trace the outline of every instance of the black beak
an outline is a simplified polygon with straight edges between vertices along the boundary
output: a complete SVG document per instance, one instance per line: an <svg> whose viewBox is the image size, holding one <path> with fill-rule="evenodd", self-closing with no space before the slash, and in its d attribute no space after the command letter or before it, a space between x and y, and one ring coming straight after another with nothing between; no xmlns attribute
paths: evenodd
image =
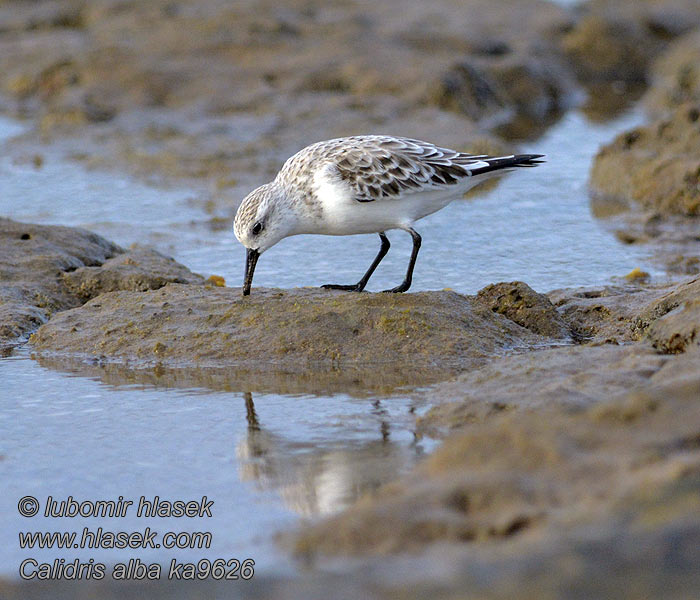
<svg viewBox="0 0 700 600"><path fill-rule="evenodd" d="M253 276L257 261L260 255L260 253L255 249L247 248L246 263L242 294L245 296L249 295L253 278Z"/></svg>

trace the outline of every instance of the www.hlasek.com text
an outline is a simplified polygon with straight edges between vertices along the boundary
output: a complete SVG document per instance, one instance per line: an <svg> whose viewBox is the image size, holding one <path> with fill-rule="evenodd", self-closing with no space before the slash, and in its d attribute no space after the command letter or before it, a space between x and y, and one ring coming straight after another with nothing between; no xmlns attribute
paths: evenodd
<svg viewBox="0 0 700 600"><path fill-rule="evenodd" d="M160 548L171 549L175 548L179 549L210 548L213 536L211 532L203 531L183 531L177 532L169 531L161 535L149 527L142 531L127 532L123 531L118 532L106 531L100 526L94 530L84 527L81 533L65 531L47 532L33 531L19 532L19 546L23 549L42 549L57 548L61 549L76 548L105 549L156 549Z"/></svg>

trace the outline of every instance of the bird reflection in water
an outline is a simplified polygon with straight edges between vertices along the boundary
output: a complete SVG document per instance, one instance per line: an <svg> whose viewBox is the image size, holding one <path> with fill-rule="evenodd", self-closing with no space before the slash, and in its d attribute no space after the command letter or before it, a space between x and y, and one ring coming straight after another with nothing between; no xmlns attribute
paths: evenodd
<svg viewBox="0 0 700 600"><path fill-rule="evenodd" d="M377 419L379 427L378 436L358 441L356 435L345 441L334 438L320 443L294 440L283 435L267 431L260 421L251 392L244 392L243 396L246 408L247 434L238 444L236 451L241 480L252 482L262 490L271 490L279 494L285 506L300 515L308 517L327 515L343 509L364 493L373 491L386 482L394 479L413 465L422 452L421 447L414 443L400 443L391 439L388 412L379 400L373 400L371 412Z"/></svg>

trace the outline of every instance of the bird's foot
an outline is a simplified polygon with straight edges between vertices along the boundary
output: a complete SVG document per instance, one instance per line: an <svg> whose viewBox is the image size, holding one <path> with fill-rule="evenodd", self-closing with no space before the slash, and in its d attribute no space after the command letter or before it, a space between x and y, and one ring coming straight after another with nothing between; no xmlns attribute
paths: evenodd
<svg viewBox="0 0 700 600"><path fill-rule="evenodd" d="M408 290L410 286L410 284L405 284L405 282L391 289L383 290L382 293L402 293Z"/></svg>
<svg viewBox="0 0 700 600"><path fill-rule="evenodd" d="M364 286L357 284L350 285L330 284L326 284L321 286L321 288L326 289L340 290L344 291L359 292L363 292Z"/></svg>

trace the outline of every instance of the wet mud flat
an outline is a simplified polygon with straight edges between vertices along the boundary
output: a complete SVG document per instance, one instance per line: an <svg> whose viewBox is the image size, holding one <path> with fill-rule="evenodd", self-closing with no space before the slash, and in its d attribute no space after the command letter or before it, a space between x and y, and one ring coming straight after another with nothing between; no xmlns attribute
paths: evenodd
<svg viewBox="0 0 700 600"><path fill-rule="evenodd" d="M200 197L215 222L227 223L242 192L270 177L283 159L307 142L366 129L425 138L452 147L492 152L506 147L497 135L520 139L541 130L576 100L581 88L592 92L584 110L603 119L626 105L640 88L648 120L602 147L591 172L592 211L612 225L622 243L649 247L670 281L650 281L641 270L608 286L535 291L523 281L494 283L473 296L447 291L398 295L351 295L307 289L256 289L248 300L147 247L126 249L88 231L1 221L0 342L8 355L25 342L42 365L105 381L253 392L383 394L405 389L433 408L415 418L415 436L441 440L440 448L410 472L369 490L342 512L299 525L279 538L283 549L311 569L298 579L262 577L236 587L211 583L135 585L53 582L49 585L2 583L2 595L13 597L189 597L193 594L293 598L333 594L349 597L685 597L697 590L700 555L700 414L700 304L697 165L700 158L698 5L688 0L592 2L570 10L541 2L443 2L400 9L405 18L396 20L397 4L253 3L236 6L213 0L194 6L170 2L126 3L108 1L12 3L2 9L0 76L3 109L36 124L8 150L42 168L37 142L91 166L128 170L143 176L193 182L208 191Z"/></svg>

